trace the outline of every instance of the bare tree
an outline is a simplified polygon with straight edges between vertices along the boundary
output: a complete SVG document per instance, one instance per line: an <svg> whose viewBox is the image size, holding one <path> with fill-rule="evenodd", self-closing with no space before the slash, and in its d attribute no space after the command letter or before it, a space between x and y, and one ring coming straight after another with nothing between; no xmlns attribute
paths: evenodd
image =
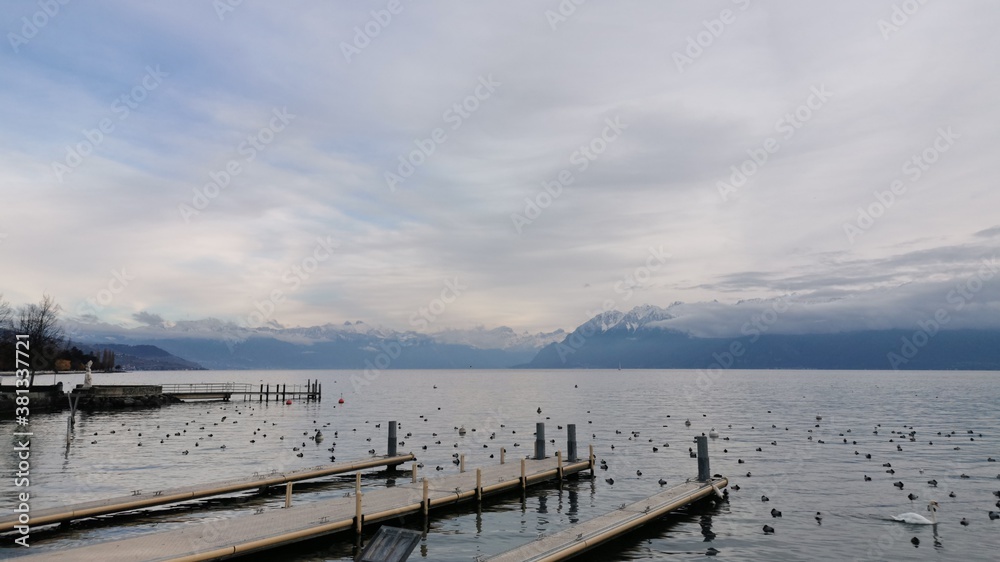
<svg viewBox="0 0 1000 562"><path fill-rule="evenodd" d="M39 304L31 304L20 307L15 325L15 331L19 334L25 334L29 336L31 357L31 372L29 385L33 385L35 371L48 368L52 368L63 338L62 330L58 323L58 315L61 309L51 296L45 294Z"/></svg>
<svg viewBox="0 0 1000 562"><path fill-rule="evenodd" d="M2 298L2 294L0 294L0 334L9 330L12 329L11 319L12 317L12 310L8 302Z"/></svg>

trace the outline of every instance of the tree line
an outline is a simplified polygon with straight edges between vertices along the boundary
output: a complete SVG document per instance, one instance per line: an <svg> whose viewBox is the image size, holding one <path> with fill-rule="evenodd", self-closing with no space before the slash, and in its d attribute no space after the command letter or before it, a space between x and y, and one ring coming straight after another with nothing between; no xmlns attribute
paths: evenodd
<svg viewBox="0 0 1000 562"><path fill-rule="evenodd" d="M67 339L59 323L59 315L61 308L50 295L44 295L38 303L30 303L14 308L0 295L0 371L15 371L18 367L15 347L16 335L27 335L30 343L28 366L32 379L36 371L53 371L84 370L88 362L92 361L92 370L109 372L115 369L115 352L107 349L99 353L82 351ZM23 364L19 368L25 368Z"/></svg>

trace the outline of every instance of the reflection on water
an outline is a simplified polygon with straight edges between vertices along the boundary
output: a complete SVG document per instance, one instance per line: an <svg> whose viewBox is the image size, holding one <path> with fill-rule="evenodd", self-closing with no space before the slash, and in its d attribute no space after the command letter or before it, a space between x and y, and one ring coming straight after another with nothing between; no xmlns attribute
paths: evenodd
<svg viewBox="0 0 1000 562"><path fill-rule="evenodd" d="M33 509L275 470L285 470L366 457L369 450L385 451L388 420L398 420L402 451L415 452L427 477L457 472L452 454L465 454L467 469L499 462L499 447L506 446L508 463L532 453L535 422L546 422L547 451L565 450L565 424L577 423L582 456L592 442L598 460L609 466L594 479L572 479L533 488L434 513L426 528L422 516L400 518L389 523L428 533L413 558L469 561L476 555L496 553L661 491L660 477L673 485L696 475L697 463L687 455L693 437L715 427L721 435L710 441L712 471L731 477L730 503L696 506L655 522L617 542L582 556L581 560L701 559L712 548L722 557L741 560L922 560L929 555L943 559L989 560L1000 547L1000 534L987 516L996 498L983 490L1000 489L999 466L986 460L1000 455L1000 431L996 414L1000 396L996 373L789 372L727 371L702 389L689 371L388 371L355 390L351 371L210 372L103 374L99 383L234 382L302 384L307 379L321 379L327 401L286 404L273 402L187 403L158 409L79 414L70 447L65 444L67 413L32 413L31 489ZM64 548L281 507L285 495L281 493L242 494L33 532L32 551ZM357 552L354 537L346 534L293 547L281 556L290 561L351 560ZM940 523L930 530L894 523L887 516L908 510L908 492L941 503ZM353 476L343 476L295 486L294 504L343 496L353 488ZM0 466L7 475L16 470L14 423L0 421ZM365 489L409 483L409 471L364 478ZM9 482L0 487L0 511L12 511L18 490ZM6 540L0 550L0 558L23 553ZM309 438L320 427L327 438L321 444ZM765 523L776 528L772 536L760 532ZM781 519L770 516L772 506L783 512ZM903 480L902 492L891 484ZM937 489L925 483L937 478Z"/></svg>

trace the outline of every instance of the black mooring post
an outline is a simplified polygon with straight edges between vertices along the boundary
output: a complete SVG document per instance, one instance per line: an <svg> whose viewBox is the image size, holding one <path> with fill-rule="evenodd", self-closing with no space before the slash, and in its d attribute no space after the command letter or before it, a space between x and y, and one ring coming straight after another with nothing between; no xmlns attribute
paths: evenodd
<svg viewBox="0 0 1000 562"><path fill-rule="evenodd" d="M388 456L392 457L397 455L397 421L389 421L388 437L388 441L387 452Z"/></svg>
<svg viewBox="0 0 1000 562"><path fill-rule="evenodd" d="M698 480L702 482L710 481L711 477L708 449L708 440L707 436L702 435L696 437L698 462Z"/></svg>
<svg viewBox="0 0 1000 562"><path fill-rule="evenodd" d="M545 424L542 422L536 422L536 429L535 452L535 459L540 460L545 458Z"/></svg>
<svg viewBox="0 0 1000 562"><path fill-rule="evenodd" d="M567 450L568 462L575 462L578 460L577 453L576 430L576 424L567 424Z"/></svg>

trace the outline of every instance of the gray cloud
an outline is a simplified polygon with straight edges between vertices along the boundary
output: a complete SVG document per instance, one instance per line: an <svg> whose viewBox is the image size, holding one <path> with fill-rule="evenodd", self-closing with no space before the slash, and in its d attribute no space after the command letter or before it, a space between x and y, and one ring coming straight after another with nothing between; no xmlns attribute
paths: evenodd
<svg viewBox="0 0 1000 562"><path fill-rule="evenodd" d="M105 322L149 324L151 309L170 322L213 316L240 325L260 306L274 306L269 320L291 326L357 319L407 330L412 313L440 294L444 280L458 277L469 289L440 315L433 328L509 325L533 331L575 327L608 300L618 307L688 301L690 327L737 324L752 300L794 294L813 303L809 319L791 313L783 320L796 329L905 322L992 251L999 198L993 177L1000 67L995 23L1000 7L954 3L928 4L886 41L877 22L892 13L892 2L849 1L826 6L754 3L617 5L588 3L553 30L545 16L549 3L456 4L410 3L349 64L340 53L370 17L370 7L324 3L285 6L244 3L220 21L211 5L169 5L114 2L77 7L19 49L0 52L9 77L0 88L0 187L3 260L18 267L3 280L2 291L11 302L33 302L44 289L76 315L95 314ZM439 127L448 135L394 193L388 189L384 175ZM674 59L724 6L738 17L680 72ZM115 128L59 183L51 166L106 118ZM960 139L915 181L903 171L905 161L929 147L941 127L953 127ZM772 137L781 147L725 202L717 186ZM585 168L570 158L617 116L629 127ZM844 230L899 178L906 188L863 233L850 240ZM232 161L242 170L188 222L178 213ZM574 178L518 233L512 221L564 169ZM149 65L170 74L123 118L113 104L139 84ZM250 160L241 151L281 107L297 116ZM820 85L834 94L787 138L778 121L799 108ZM484 75L501 84L454 128L446 113L472 93ZM638 288L619 290L661 245L672 257ZM330 236L341 245L306 275L293 274L308 264L318 238ZM32 5L0 14L1 28L15 30ZM120 287L113 273L124 268L135 279ZM976 299L992 299L986 287Z"/></svg>

